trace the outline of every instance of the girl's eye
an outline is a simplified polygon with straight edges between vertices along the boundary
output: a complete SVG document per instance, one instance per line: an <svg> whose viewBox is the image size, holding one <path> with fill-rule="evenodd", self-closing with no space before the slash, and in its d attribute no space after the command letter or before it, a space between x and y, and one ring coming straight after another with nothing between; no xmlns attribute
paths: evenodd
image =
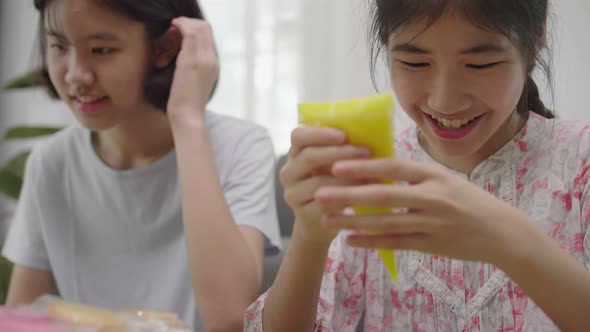
<svg viewBox="0 0 590 332"><path fill-rule="evenodd" d="M408 67L413 68L423 68L429 66L429 64L427 63L416 63L408 62L400 60L397 61Z"/></svg>
<svg viewBox="0 0 590 332"><path fill-rule="evenodd" d="M466 65L468 68L480 70L486 69L494 67L498 65L503 62L499 61L501 62L495 62L486 64L478 65L474 64L470 64Z"/></svg>
<svg viewBox="0 0 590 332"><path fill-rule="evenodd" d="M97 48L93 48L92 51L93 54L104 55L106 55L114 52L115 50L112 48L103 47L99 47Z"/></svg>
<svg viewBox="0 0 590 332"><path fill-rule="evenodd" d="M54 44L50 44L50 49L56 50L56 51L60 52L60 53L65 51L66 47L60 44L58 44L52 43Z"/></svg>

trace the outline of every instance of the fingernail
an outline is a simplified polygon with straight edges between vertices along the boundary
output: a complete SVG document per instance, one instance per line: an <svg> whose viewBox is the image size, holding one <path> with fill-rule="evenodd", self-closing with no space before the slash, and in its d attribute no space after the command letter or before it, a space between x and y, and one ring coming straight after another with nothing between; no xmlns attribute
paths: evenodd
<svg viewBox="0 0 590 332"><path fill-rule="evenodd" d="M350 167L351 162L349 161L343 160L345 161L338 161L333 164L333 166L332 170L335 171L340 171L345 170Z"/></svg>
<svg viewBox="0 0 590 332"><path fill-rule="evenodd" d="M316 191L315 196L318 199L323 199L329 196L331 190L327 188L321 188Z"/></svg>
<svg viewBox="0 0 590 332"><path fill-rule="evenodd" d="M346 135L342 131L335 129L331 129L330 131L330 135L335 139L340 141L343 142L346 140Z"/></svg>
<svg viewBox="0 0 590 332"><path fill-rule="evenodd" d="M314 195L316 199L321 199L326 196L325 191L324 189L318 189L315 194L316 195Z"/></svg>
<svg viewBox="0 0 590 332"><path fill-rule="evenodd" d="M360 157L371 157L372 153L372 151L370 149L366 148L359 148L358 152Z"/></svg>

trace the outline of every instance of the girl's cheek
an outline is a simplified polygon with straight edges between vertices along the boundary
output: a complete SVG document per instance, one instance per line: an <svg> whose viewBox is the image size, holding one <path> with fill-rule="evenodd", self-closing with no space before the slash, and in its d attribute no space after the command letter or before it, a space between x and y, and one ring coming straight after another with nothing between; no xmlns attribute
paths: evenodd
<svg viewBox="0 0 590 332"><path fill-rule="evenodd" d="M525 75L517 68L507 68L504 70L500 71L493 77L487 80L485 85L480 86L478 90L477 95L489 105L496 109L510 109L515 107L521 96L525 81Z"/></svg>
<svg viewBox="0 0 590 332"><path fill-rule="evenodd" d="M408 111L409 111L408 107L413 107L420 102L421 98L427 94L427 82L423 82L418 76L412 77L403 73L398 73L392 72L392 86L398 102Z"/></svg>

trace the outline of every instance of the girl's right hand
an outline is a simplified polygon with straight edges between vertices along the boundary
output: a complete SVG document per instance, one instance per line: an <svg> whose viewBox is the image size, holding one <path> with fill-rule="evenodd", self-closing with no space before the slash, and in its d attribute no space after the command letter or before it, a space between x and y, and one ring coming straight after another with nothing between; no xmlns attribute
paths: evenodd
<svg viewBox="0 0 590 332"><path fill-rule="evenodd" d="M323 213L339 211L323 211L315 199L316 191L323 186L346 186L363 184L361 181L340 179L332 176L332 164L339 160L365 159L371 156L370 150L366 148L346 145L346 136L343 132L336 129L328 128L300 127L292 131L291 140L292 146L285 164L280 172L280 179L283 186L285 199L288 205L293 209L295 217L295 227L300 235L307 241L311 241L317 244L329 244L339 232L328 229L321 225L320 220Z"/></svg>

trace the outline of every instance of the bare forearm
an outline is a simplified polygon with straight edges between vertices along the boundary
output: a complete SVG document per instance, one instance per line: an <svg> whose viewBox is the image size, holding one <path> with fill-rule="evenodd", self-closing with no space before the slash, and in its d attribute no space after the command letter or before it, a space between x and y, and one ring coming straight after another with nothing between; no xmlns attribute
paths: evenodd
<svg viewBox="0 0 590 332"><path fill-rule="evenodd" d="M254 301L259 291L261 283L261 275L252 251L248 246L234 221L227 204L219 180L214 157L209 144L206 129L204 123L184 124L173 129L177 155L182 196L183 220L193 287L202 317L206 325L208 319L224 319L231 312L239 317L250 303Z"/></svg>
<svg viewBox="0 0 590 332"><path fill-rule="evenodd" d="M315 323L321 285L329 244L313 245L303 240L295 226L294 234L278 274L265 302L264 317L264 330L272 332L277 331L312 331Z"/></svg>
<svg viewBox="0 0 590 332"><path fill-rule="evenodd" d="M562 250L549 238L537 230L529 233L529 241L518 250L511 260L504 266L500 266L514 281L520 285L527 294L537 303L562 331L590 331L590 316L588 312L590 305L590 273L572 257Z"/></svg>
<svg viewBox="0 0 590 332"><path fill-rule="evenodd" d="M46 294L53 294L57 296L58 292L53 275L50 271L47 271L24 267L17 264L13 268L6 303L7 306L17 307L17 306L30 304L40 296Z"/></svg>

